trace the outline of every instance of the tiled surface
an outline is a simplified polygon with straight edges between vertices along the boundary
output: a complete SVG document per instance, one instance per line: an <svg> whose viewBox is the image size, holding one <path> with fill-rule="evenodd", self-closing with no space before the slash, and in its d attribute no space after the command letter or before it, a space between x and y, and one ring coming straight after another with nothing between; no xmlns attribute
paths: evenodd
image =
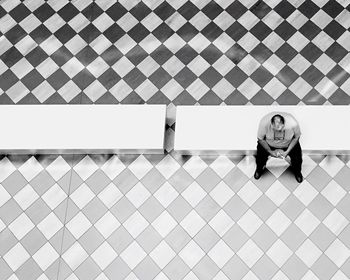
<svg viewBox="0 0 350 280"><path fill-rule="evenodd" d="M348 185L350 178L350 163L347 158L334 156L313 159L305 154L303 166L305 181L301 184L295 184L295 179L285 164L269 164L267 173L258 181L253 179L250 170L254 170L256 164L250 158L218 156L179 158L170 154L162 156L101 156L75 155L63 158L59 156L35 158L29 157L22 161L12 157L3 157L0 163L0 279L204 279L350 279L350 195Z"/></svg>

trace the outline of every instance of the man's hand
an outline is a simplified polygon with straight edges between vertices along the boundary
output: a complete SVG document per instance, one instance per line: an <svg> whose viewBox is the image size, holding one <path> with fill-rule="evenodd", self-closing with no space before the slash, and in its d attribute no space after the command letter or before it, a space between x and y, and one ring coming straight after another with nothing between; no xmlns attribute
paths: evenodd
<svg viewBox="0 0 350 280"><path fill-rule="evenodd" d="M277 157L275 158L279 157L278 150L272 150L270 153L270 155L273 157Z"/></svg>
<svg viewBox="0 0 350 280"><path fill-rule="evenodd" d="M283 159L287 157L288 153L285 151L281 150L279 153L280 157L283 158Z"/></svg>

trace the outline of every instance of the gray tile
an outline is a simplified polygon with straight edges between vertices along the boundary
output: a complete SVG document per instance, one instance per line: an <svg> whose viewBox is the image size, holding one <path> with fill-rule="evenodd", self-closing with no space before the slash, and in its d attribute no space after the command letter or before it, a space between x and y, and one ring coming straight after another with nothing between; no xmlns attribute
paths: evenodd
<svg viewBox="0 0 350 280"><path fill-rule="evenodd" d="M350 177L350 169L348 166L344 166L336 175L334 178L335 181L342 187L347 191L350 191L350 183L349 185Z"/></svg>
<svg viewBox="0 0 350 280"><path fill-rule="evenodd" d="M142 183L149 192L153 194L155 192L166 182L166 180L162 174L155 168L152 168L141 180Z"/></svg>
<svg viewBox="0 0 350 280"><path fill-rule="evenodd" d="M308 209L321 221L327 217L329 213L333 210L333 206L330 203L323 195L319 194L318 194L308 206Z"/></svg>
<svg viewBox="0 0 350 280"><path fill-rule="evenodd" d="M350 248L350 224L348 224L341 233L340 232L339 238L346 246Z"/></svg>
<svg viewBox="0 0 350 280"><path fill-rule="evenodd" d="M96 195L102 191L111 181L107 175L100 169L96 170L85 182Z"/></svg>
<svg viewBox="0 0 350 280"><path fill-rule="evenodd" d="M20 207L14 199L9 199L5 204L0 207L0 218L7 226L13 221L22 213L22 209ZM34 205L36 203L35 201Z"/></svg>
<svg viewBox="0 0 350 280"><path fill-rule="evenodd" d="M61 254L64 254L76 241L75 237L74 237L66 227L64 227L63 235L63 239L62 244Z"/></svg>
<svg viewBox="0 0 350 280"><path fill-rule="evenodd" d="M306 178L309 183L317 190L320 192L323 190L326 185L330 182L332 178L328 174L328 173L318 166L316 166Z"/></svg>
<svg viewBox="0 0 350 280"><path fill-rule="evenodd" d="M237 195L234 195L224 206L224 210L230 217L230 218L236 222L240 219L249 208L247 204Z"/></svg>
<svg viewBox="0 0 350 280"><path fill-rule="evenodd" d="M148 255L162 240L162 236L154 229L152 225L149 225L137 238L136 240L137 242ZM128 243L127 243L128 246L130 244ZM167 237L168 238L169 234ZM128 241L129 242L129 238Z"/></svg>
<svg viewBox="0 0 350 280"><path fill-rule="evenodd" d="M307 237L293 222L283 233L280 238L281 238L282 241L294 252L298 249Z"/></svg>
<svg viewBox="0 0 350 280"><path fill-rule="evenodd" d="M254 177L251 179L254 184L263 192L266 192L270 187L276 180L276 178L269 170L265 170L265 171L259 180L255 180Z"/></svg>
<svg viewBox="0 0 350 280"><path fill-rule="evenodd" d="M201 187L208 193L221 181L221 179L215 171L214 171L209 167L208 166L196 179L196 180Z"/></svg>
<svg viewBox="0 0 350 280"><path fill-rule="evenodd" d="M249 269L245 263L236 255L234 255L225 265L222 270L226 274L229 279L241 279L248 273Z"/></svg>
<svg viewBox="0 0 350 280"><path fill-rule="evenodd" d="M9 228L5 228L0 234L0 241L1 239L0 246L0 256L4 256L10 249L18 243L18 241L17 239L10 230Z"/></svg>
<svg viewBox="0 0 350 280"><path fill-rule="evenodd" d="M187 215L192 209L191 205L180 195L178 196L177 196L175 200L168 206L167 210L178 223L180 223Z"/></svg>
<svg viewBox="0 0 350 280"><path fill-rule="evenodd" d="M275 243L278 238L276 234L265 224L262 224L252 237L252 240L265 252Z"/></svg>
<svg viewBox="0 0 350 280"><path fill-rule="evenodd" d="M191 239L191 238L187 232L179 225L178 225L166 236L165 240L172 249L177 253L179 253L187 244Z"/></svg>
<svg viewBox="0 0 350 280"><path fill-rule="evenodd" d="M175 256L177 257L173 258L163 270L163 271L170 280L174 280L183 279L184 276L187 275L190 270L189 268L179 256Z"/></svg>
<svg viewBox="0 0 350 280"><path fill-rule="evenodd" d="M101 201L98 197L94 197L82 210L83 213L89 221L93 224L99 220L108 210L107 208Z"/></svg>
<svg viewBox="0 0 350 280"><path fill-rule="evenodd" d="M29 184L28 183L22 174L17 170L15 170L12 174L7 177L2 183L2 185L11 196L13 196L27 184Z"/></svg>
<svg viewBox="0 0 350 280"><path fill-rule="evenodd" d="M263 195L259 197L257 201L251 206L251 209L264 221L266 221L273 213L276 209L277 207L264 193Z"/></svg>
<svg viewBox="0 0 350 280"><path fill-rule="evenodd" d="M96 278L101 272L101 270L99 266L95 263L91 257L88 257L74 272L75 275L80 279L88 280L92 280Z"/></svg>
<svg viewBox="0 0 350 280"><path fill-rule="evenodd" d="M55 184L55 181L51 176L46 170L43 170L35 177L31 180L30 184L33 188L40 196L43 194L51 187Z"/></svg>
<svg viewBox="0 0 350 280"><path fill-rule="evenodd" d="M63 280L67 278L72 274L72 271L69 266L65 263L63 259L61 258L60 260L56 260L45 272L45 275L48 276L50 280Z"/></svg>
<svg viewBox="0 0 350 280"><path fill-rule="evenodd" d="M344 196L342 200L338 203L336 207L342 214L345 217L349 220L350 220L350 195L349 193Z"/></svg>
<svg viewBox="0 0 350 280"><path fill-rule="evenodd" d="M338 268L337 267L326 255L322 254L319 259L315 262L311 268L311 269L315 274L321 280L331 279L333 275L334 275Z"/></svg>
<svg viewBox="0 0 350 280"><path fill-rule="evenodd" d="M9 267L3 258L0 258L0 279L8 279L13 273L12 269Z"/></svg>
<svg viewBox="0 0 350 280"><path fill-rule="evenodd" d="M92 254L104 241L104 238L98 231L95 227L91 227L79 238L79 242L88 254Z"/></svg>
<svg viewBox="0 0 350 280"><path fill-rule="evenodd" d="M220 240L220 236L207 224L198 232L194 238L194 239L198 244L201 248L201 249L207 253L208 253L213 246Z"/></svg>
<svg viewBox="0 0 350 280"><path fill-rule="evenodd" d="M108 238L107 240L109 243L118 254L121 254L134 240L133 238L126 229L122 226L121 226L113 232Z"/></svg>
<svg viewBox="0 0 350 280"><path fill-rule="evenodd" d="M79 209L71 198L68 198L67 201L67 211L65 219L65 222L68 223L71 219L75 217L78 212L80 212L80 209Z"/></svg>
<svg viewBox="0 0 350 280"><path fill-rule="evenodd" d="M160 271L160 269L149 256L148 256L141 261L133 271L139 279L150 280L154 279L154 278Z"/></svg>
<svg viewBox="0 0 350 280"><path fill-rule="evenodd" d="M169 178L168 182L180 193L184 191L194 180L191 175L190 175L181 167Z"/></svg>
<svg viewBox="0 0 350 280"><path fill-rule="evenodd" d="M127 264L119 257L118 257L104 270L104 274L110 279L117 280L121 280L126 278L126 277L131 271Z"/></svg>
<svg viewBox="0 0 350 280"><path fill-rule="evenodd" d="M225 176L223 180L234 192L238 192L241 188L243 186L244 186L249 179L239 168L235 167Z"/></svg>
<svg viewBox="0 0 350 280"><path fill-rule="evenodd" d="M290 168L287 168L280 176L278 179L290 192L292 192L296 189L299 184L296 180L293 173L291 172Z"/></svg>
<svg viewBox="0 0 350 280"><path fill-rule="evenodd" d="M138 210L149 223L152 223L164 210L164 208L154 196L150 196L139 208Z"/></svg>
<svg viewBox="0 0 350 280"><path fill-rule="evenodd" d="M138 181L137 177L128 169L124 169L113 181L113 182L123 194L125 194L134 186L135 186Z"/></svg>
<svg viewBox="0 0 350 280"><path fill-rule="evenodd" d="M72 169L66 173L62 178L58 180L58 184L67 194L72 193L83 183L83 181L77 173Z"/></svg>
<svg viewBox="0 0 350 280"><path fill-rule="evenodd" d="M290 280L295 280L300 279L304 276L308 269L306 265L295 255L293 254L286 262L282 267L282 271L288 276Z"/></svg>
<svg viewBox="0 0 350 280"><path fill-rule="evenodd" d="M325 251L328 247L336 238L336 237L322 222L312 233L309 238L310 238L311 241L316 245L323 251Z"/></svg>
<svg viewBox="0 0 350 280"><path fill-rule="evenodd" d="M208 280L209 280L213 279L215 275L219 272L220 269L217 266L213 261L213 260L206 255L200 260L200 261L193 269L193 271L199 279Z"/></svg>
<svg viewBox="0 0 350 280"><path fill-rule="evenodd" d="M26 235L25 235L21 241L21 243L26 250L27 250L30 255L34 255L47 241L47 239L45 237L37 227L35 227Z"/></svg>
<svg viewBox="0 0 350 280"><path fill-rule="evenodd" d="M252 271L261 279L271 279L273 276L279 269L276 265L267 255L263 255L255 264L252 268Z"/></svg>
<svg viewBox="0 0 350 280"><path fill-rule="evenodd" d="M16 271L16 276L17 276L19 280L34 280L38 278L42 273L42 270L32 258L30 258L17 270Z"/></svg>
<svg viewBox="0 0 350 280"><path fill-rule="evenodd" d="M242 246L248 241L249 237L246 232L241 229L241 227L236 224L234 224L225 234L223 237L223 239L230 248L236 253L237 253Z"/></svg>
<svg viewBox="0 0 350 280"><path fill-rule="evenodd" d="M280 206L281 211L292 221L293 221L304 211L305 207L300 201L298 198L297 198L292 194L286 198L286 199Z"/></svg>
<svg viewBox="0 0 350 280"><path fill-rule="evenodd" d="M341 270L350 280L350 258L347 258L349 259L345 262L341 268Z"/></svg>
<svg viewBox="0 0 350 280"><path fill-rule="evenodd" d="M211 196L207 195L199 202L199 203L195 208L196 212L207 222L208 222L220 211L220 207Z"/></svg>
<svg viewBox="0 0 350 280"><path fill-rule="evenodd" d="M27 216L31 219L34 224L39 224L49 213L50 215L51 210L41 198L38 198L26 211Z"/></svg>
<svg viewBox="0 0 350 280"><path fill-rule="evenodd" d="M136 210L135 206L125 197L122 197L110 210L110 211L119 221L121 223L125 222Z"/></svg>

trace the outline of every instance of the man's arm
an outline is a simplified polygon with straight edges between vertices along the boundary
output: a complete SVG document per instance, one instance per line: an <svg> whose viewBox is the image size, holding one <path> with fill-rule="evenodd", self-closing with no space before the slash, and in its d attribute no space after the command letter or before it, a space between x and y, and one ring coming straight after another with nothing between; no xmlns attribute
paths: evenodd
<svg viewBox="0 0 350 280"><path fill-rule="evenodd" d="M287 156L289 153L294 147L299 140L300 136L294 136L291 141L285 153L286 153Z"/></svg>
<svg viewBox="0 0 350 280"><path fill-rule="evenodd" d="M277 152L272 150L271 149L267 142L265 141L267 140L261 139L258 138L258 141L259 143L271 156L276 157L277 157Z"/></svg>

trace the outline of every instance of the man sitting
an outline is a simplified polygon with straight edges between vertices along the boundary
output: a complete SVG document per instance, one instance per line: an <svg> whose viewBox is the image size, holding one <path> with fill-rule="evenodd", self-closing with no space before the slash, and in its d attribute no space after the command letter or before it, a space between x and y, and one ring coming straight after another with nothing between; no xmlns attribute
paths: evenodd
<svg viewBox="0 0 350 280"><path fill-rule="evenodd" d="M303 177L301 173L302 157L302 152L299 140L301 133L299 125L296 119L291 114L284 112L272 112L263 117L259 125L257 137L258 139L256 162L257 167L254 176L257 181L260 178L265 168L269 156L284 158L289 155L291 160L291 165L296 179L299 184L303 181Z"/></svg>

